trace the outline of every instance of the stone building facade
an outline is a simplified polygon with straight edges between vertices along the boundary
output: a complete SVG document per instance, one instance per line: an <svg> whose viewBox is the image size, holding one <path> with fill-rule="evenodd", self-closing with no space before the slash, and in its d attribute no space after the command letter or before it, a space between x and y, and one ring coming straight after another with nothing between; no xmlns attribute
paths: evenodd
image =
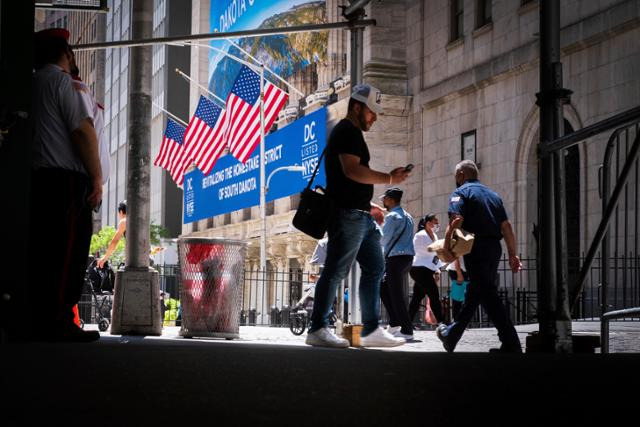
<svg viewBox="0 0 640 427"><path fill-rule="evenodd" d="M370 2L366 16L378 22L364 31L364 81L382 89L384 112L366 136L372 155L371 168L385 171L409 163L415 164L414 174L403 186L405 193L403 204L415 217L434 211L445 223L449 194L454 189L453 173L456 162L471 156L480 165L480 179L501 194L517 235L519 252L525 257L535 257L535 240L532 235L533 224L537 222L537 154L539 114L535 96L539 89L539 1L501 0L387 0ZM575 1L561 2L561 40L564 86L573 91L570 104L565 107L566 124L576 130L638 105L640 95L640 2L636 0ZM601 216L598 189L598 169L602 160L606 135L589 139L567 153L568 183L569 248L576 253L585 252ZM291 227L291 220L297 201L295 197L278 200L268 207L268 256L271 267L284 269L294 266L309 270L308 260L316 243ZM250 241L249 266L254 268L258 265L259 210L255 207L183 226L183 235L231 238ZM192 33L202 33L208 30L209 0L193 0ZM349 58L348 30L330 39L329 56L333 58ZM206 53L195 50L191 56L191 68L203 85L208 80ZM332 123L345 114L348 90L340 94L341 101L328 106ZM327 9L332 21L339 19L336 0L327 0ZM197 88L192 88L190 103L192 113L197 102ZM381 184L374 189L377 196L385 189Z"/></svg>

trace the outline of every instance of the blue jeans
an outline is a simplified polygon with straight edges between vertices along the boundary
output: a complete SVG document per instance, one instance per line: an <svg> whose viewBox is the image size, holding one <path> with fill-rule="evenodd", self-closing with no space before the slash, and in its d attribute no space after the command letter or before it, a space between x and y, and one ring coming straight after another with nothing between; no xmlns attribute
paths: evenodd
<svg viewBox="0 0 640 427"><path fill-rule="evenodd" d="M322 273L316 285L314 303L309 332L313 332L328 325L328 317L339 285L347 276L355 259L359 263L361 270L359 289L363 325L362 336L366 336L378 328L380 303L379 296L380 283L384 273L384 260L380 242L381 233L370 213L353 209L338 209L329 226L328 233L327 255Z"/></svg>

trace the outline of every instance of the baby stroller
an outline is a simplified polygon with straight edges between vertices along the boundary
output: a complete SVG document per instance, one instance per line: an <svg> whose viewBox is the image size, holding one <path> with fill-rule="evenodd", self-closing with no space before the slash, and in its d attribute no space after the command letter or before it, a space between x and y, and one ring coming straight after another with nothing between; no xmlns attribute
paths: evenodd
<svg viewBox="0 0 640 427"><path fill-rule="evenodd" d="M96 258L89 265L86 271L85 278L85 291L90 296L92 305L95 310L95 316L98 322L98 329L103 332L107 330L110 326L113 290L115 282L115 275L107 260L102 269L98 267ZM84 321L81 319L81 327L84 327Z"/></svg>

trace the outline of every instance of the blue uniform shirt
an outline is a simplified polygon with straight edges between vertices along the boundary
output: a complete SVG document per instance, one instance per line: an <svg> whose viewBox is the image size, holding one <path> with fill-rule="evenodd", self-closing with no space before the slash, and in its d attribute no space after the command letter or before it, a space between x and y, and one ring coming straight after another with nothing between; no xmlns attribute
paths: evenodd
<svg viewBox="0 0 640 427"><path fill-rule="evenodd" d="M490 238L501 239L502 235L500 226L503 221L507 220L507 216L501 199L498 194L481 183L477 180L468 180L451 194L448 211L450 215L454 214L462 216L464 220L462 228L467 231L475 234L476 238Z"/></svg>

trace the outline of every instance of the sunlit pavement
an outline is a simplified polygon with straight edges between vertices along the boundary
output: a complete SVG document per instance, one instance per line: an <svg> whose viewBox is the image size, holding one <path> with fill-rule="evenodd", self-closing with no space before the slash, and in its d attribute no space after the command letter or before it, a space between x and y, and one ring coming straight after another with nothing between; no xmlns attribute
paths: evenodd
<svg viewBox="0 0 640 427"><path fill-rule="evenodd" d="M263 344L308 347L304 343L306 332L299 336L294 335L287 327L248 326L241 326L238 339L228 340L217 338L199 338L185 339L179 335L180 327L172 326L164 326L161 337L144 337L148 340L161 339L207 342L212 344L223 342L254 344L258 345ZM640 353L640 322L612 322L610 329L610 353ZM501 346L495 328L475 328L467 330L456 348L456 352L487 352L492 348ZM414 335L414 340L407 342L405 345L384 350L395 352L444 352L442 345L436 335L434 330L415 330ZM600 335L600 323L596 321L580 321L573 323L572 327L574 334ZM520 325L516 327L524 350L526 338L531 332L539 330L537 323L528 325ZM104 337L118 337L124 340L139 339L141 338L113 336L107 331L100 334ZM87 329L97 329L96 325L86 325Z"/></svg>

